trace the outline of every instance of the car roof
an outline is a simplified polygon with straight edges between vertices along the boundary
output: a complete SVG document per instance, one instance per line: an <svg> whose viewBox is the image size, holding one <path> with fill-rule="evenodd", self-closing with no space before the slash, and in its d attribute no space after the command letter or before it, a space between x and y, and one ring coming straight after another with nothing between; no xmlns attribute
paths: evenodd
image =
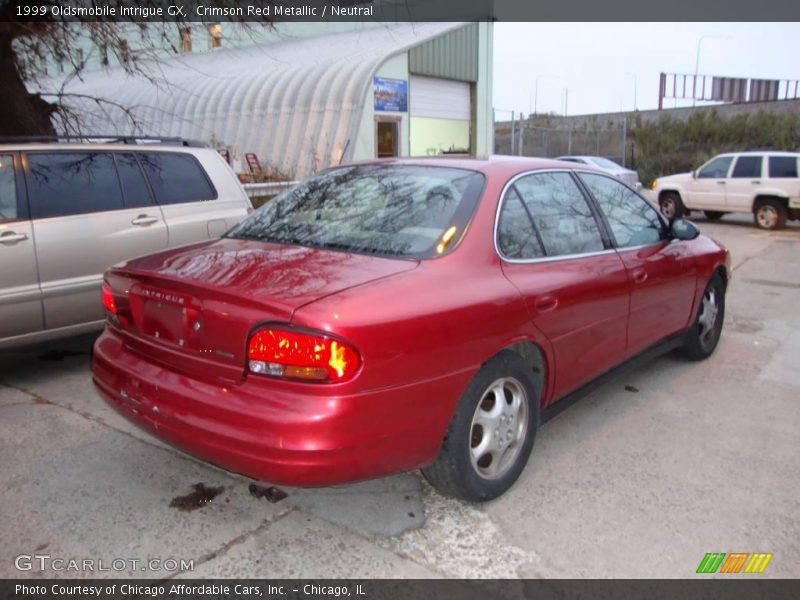
<svg viewBox="0 0 800 600"><path fill-rule="evenodd" d="M412 157L377 159L347 163L353 165L366 165L370 164L383 165L414 165L459 168L477 171L487 174L510 174L527 171L552 169L587 170L595 171L602 173L600 169L587 165L576 165L575 163L546 158L513 156L509 155L492 155L481 157L461 156Z"/></svg>
<svg viewBox="0 0 800 600"><path fill-rule="evenodd" d="M161 144L151 143L135 144L113 143L0 143L0 150L11 151L90 151L126 151L185 152L193 153L197 152L216 151L212 148L193 146L184 146L177 144Z"/></svg>
<svg viewBox="0 0 800 600"><path fill-rule="evenodd" d="M769 150L748 150L746 151L738 151L721 153L715 156L730 156L753 155L758 155L779 156L800 157L800 152Z"/></svg>

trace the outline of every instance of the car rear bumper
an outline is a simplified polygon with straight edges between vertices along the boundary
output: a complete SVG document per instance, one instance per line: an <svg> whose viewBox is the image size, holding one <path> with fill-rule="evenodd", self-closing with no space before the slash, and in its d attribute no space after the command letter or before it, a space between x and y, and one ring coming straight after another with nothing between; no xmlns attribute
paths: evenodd
<svg viewBox="0 0 800 600"><path fill-rule="evenodd" d="M336 392L336 386L279 382L254 376L229 385L203 381L169 369L127 348L118 333L107 329L94 345L93 380L106 401L130 421L177 448L223 468L260 480L292 486L323 486L377 477L420 467L434 460L456 404L471 375L465 371L428 381L366 393L346 395Z"/></svg>

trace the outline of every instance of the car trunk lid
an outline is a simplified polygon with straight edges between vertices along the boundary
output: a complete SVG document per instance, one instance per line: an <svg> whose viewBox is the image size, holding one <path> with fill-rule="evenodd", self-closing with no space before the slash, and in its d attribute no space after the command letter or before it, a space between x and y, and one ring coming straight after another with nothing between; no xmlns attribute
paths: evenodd
<svg viewBox="0 0 800 600"><path fill-rule="evenodd" d="M118 301L118 320L129 347L176 370L206 379L239 380L244 372L248 335L256 324L270 322L289 322L297 309L311 302L349 288L415 268L419 262L384 258L296 246L274 244L247 240L223 239L159 253L134 260L109 270L106 277Z"/></svg>

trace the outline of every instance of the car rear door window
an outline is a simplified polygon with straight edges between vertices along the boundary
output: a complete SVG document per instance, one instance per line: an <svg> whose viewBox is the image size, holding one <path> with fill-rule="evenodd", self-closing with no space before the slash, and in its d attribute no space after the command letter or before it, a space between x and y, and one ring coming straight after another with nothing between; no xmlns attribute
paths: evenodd
<svg viewBox="0 0 800 600"><path fill-rule="evenodd" d="M115 157L124 196L124 206L127 208L133 208L150 206L154 204L146 181L135 155L131 153L116 153Z"/></svg>
<svg viewBox="0 0 800 600"><path fill-rule="evenodd" d="M18 216L15 174L13 156L0 154L0 221L15 220Z"/></svg>
<svg viewBox="0 0 800 600"><path fill-rule="evenodd" d="M111 153L89 152L60 152L58 153L34 153L27 155L28 165L28 186L31 214L34 219L66 216L122 209L123 205L120 183Z"/></svg>
<svg viewBox="0 0 800 600"><path fill-rule="evenodd" d="M655 209L625 185L609 177L588 173L580 173L579 176L595 199L605 217L612 234L618 247L632 247L656 243L666 238L665 228Z"/></svg>
<svg viewBox="0 0 800 600"><path fill-rule="evenodd" d="M525 176L515 181L513 185L528 211L548 257L580 254L604 250L604 243L595 217L581 190L568 172L545 172Z"/></svg>
<svg viewBox="0 0 800 600"><path fill-rule="evenodd" d="M139 158L149 181L157 202L162 205L212 200L216 198L217 194L199 163L194 157L188 154L147 152L139 154Z"/></svg>
<svg viewBox="0 0 800 600"><path fill-rule="evenodd" d="M532 218L523 204L515 188L511 187L505 195L498 223L498 245L503 256L512 259L531 259L545 256L543 245L538 233L534 228Z"/></svg>
<svg viewBox="0 0 800 600"><path fill-rule="evenodd" d="M735 164L731 177L734 178L760 178L762 173L763 156L739 156Z"/></svg>
<svg viewBox="0 0 800 600"><path fill-rule="evenodd" d="M768 161L769 175L772 178L798 178L798 158L791 156L770 156Z"/></svg>
<svg viewBox="0 0 800 600"><path fill-rule="evenodd" d="M726 178L733 156L724 156L722 157L718 157L699 169L697 177L702 179L707 178Z"/></svg>

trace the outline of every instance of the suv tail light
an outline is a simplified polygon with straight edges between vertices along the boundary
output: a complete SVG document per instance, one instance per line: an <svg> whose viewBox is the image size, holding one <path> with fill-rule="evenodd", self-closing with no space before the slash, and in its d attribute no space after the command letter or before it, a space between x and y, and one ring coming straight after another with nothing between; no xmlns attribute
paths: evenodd
<svg viewBox="0 0 800 600"><path fill-rule="evenodd" d="M360 357L355 349L343 341L329 337L325 334L293 330L279 327L269 327L256 331L250 338L247 352L248 368L251 373L293 379L332 383L345 381L353 376L360 366Z"/></svg>

